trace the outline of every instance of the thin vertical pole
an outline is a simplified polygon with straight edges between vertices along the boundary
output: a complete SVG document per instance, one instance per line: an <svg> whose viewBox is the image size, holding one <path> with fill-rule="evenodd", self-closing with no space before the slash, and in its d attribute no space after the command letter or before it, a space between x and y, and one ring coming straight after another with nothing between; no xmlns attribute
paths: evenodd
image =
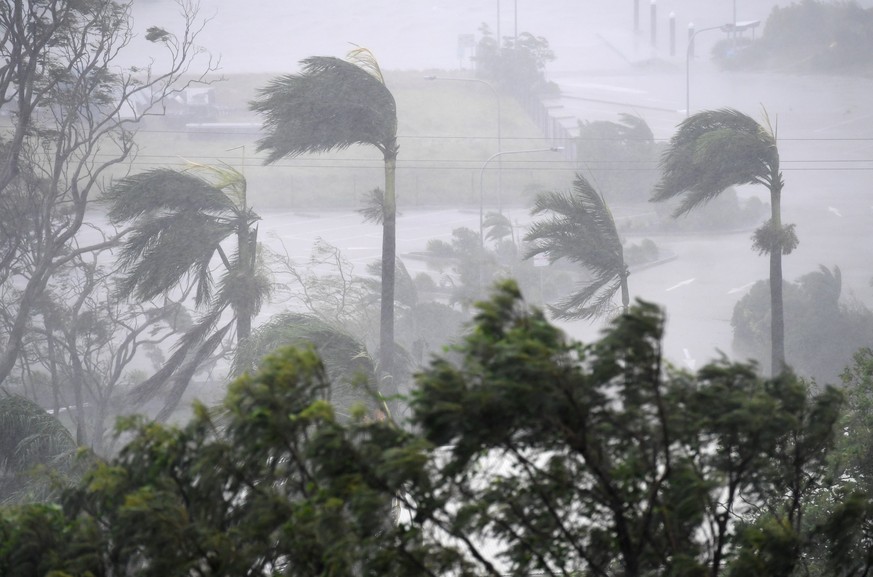
<svg viewBox="0 0 873 577"><path fill-rule="evenodd" d="M650 7L650 27L651 44L654 48L657 44L657 5L656 0L651 0Z"/></svg>

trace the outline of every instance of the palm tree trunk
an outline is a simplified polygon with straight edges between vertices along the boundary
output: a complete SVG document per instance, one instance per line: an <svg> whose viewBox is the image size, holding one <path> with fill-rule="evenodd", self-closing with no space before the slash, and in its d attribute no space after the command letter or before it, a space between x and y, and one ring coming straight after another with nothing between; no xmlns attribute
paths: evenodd
<svg viewBox="0 0 873 577"><path fill-rule="evenodd" d="M229 270L229 274L243 275L239 286L247 286L246 294L235 296L236 305L234 309L236 316L237 342L241 342L250 336L253 318L255 314L252 301L254 297L248 290L256 275L256 258L257 246L256 231L252 230L246 218L240 218L237 231L238 255L238 270ZM243 200L242 214L246 214L245 200Z"/></svg>
<svg viewBox="0 0 873 577"><path fill-rule="evenodd" d="M782 261L783 248L780 244L772 249L770 253L770 288L771 310L771 375L775 377L782 373L785 367L784 322L783 293L782 286L783 282ZM778 164L776 170L777 176L771 186L771 218L774 231L781 231L781 180L778 176Z"/></svg>
<svg viewBox="0 0 873 577"><path fill-rule="evenodd" d="M629 273L626 266L625 267L621 277L621 294L622 302L623 314L627 314L629 310L629 296L628 279Z"/></svg>
<svg viewBox="0 0 873 577"><path fill-rule="evenodd" d="M396 146L391 146L385 153L385 181L382 262L381 297L379 370L384 392L388 397L397 393L397 385L394 381L394 300L395 277L396 241L396 199L395 194Z"/></svg>

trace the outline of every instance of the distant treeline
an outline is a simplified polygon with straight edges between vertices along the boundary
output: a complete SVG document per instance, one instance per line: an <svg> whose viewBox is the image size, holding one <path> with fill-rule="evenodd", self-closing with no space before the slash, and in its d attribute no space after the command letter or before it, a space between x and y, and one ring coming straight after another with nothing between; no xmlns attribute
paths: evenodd
<svg viewBox="0 0 873 577"><path fill-rule="evenodd" d="M785 7L774 7L764 26L763 32L757 39L745 38L728 38L718 43L713 49L713 55L724 68L769 70L800 73L873 73L873 60L869 57L873 50L873 9L864 9L855 2L824 2L816 0L804 0Z"/></svg>

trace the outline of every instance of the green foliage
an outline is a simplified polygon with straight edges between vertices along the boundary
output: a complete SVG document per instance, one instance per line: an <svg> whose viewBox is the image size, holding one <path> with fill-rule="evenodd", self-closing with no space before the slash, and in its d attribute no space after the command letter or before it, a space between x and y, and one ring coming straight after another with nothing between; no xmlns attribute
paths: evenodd
<svg viewBox="0 0 873 577"><path fill-rule="evenodd" d="M7 577L103 577L107 574L101 560L95 537L98 530L91 520L85 518L80 522L70 519L59 506L38 504L9 508L0 512L0 575Z"/></svg>
<svg viewBox="0 0 873 577"><path fill-rule="evenodd" d="M258 98L251 103L251 109L263 115L266 134L258 143L258 151L268 151L267 163L271 163L288 156L294 156L304 153L317 153L344 149L356 144L373 145L388 157L396 155L397 112L393 96L381 79L356 63L333 57L311 57L302 61L303 69L300 74L280 76L258 92Z"/></svg>
<svg viewBox="0 0 873 577"><path fill-rule="evenodd" d="M624 258L623 247L613 216L603 197L581 174L576 174L571 193L545 192L537 196L532 214L548 216L532 223L525 237L530 246L526 254L526 259L542 253L548 257L551 264L563 259L578 264L591 273L591 278L581 283L575 291L549 308L558 319L590 319L607 314L615 308L612 301L616 292L621 291L622 305L625 309L630 304L627 284L628 268Z"/></svg>
<svg viewBox="0 0 873 577"><path fill-rule="evenodd" d="M408 429L362 409L344 423L337 420L324 367L312 350L284 348L265 359L257 373L240 377L231 386L220 412L198 407L191 421L180 429L132 418L124 426L129 442L114 460L94 466L79 486L64 496L62 515L55 509L0 509L0 536L36 544L28 549L0 547L0 568L26 575L56 569L73 576L98 575L331 575L400 576L532 574L713 576L732 574L788 575L808 558L809 545L827 532L803 525L802 516L815 491L827 485L827 463L843 396L832 388L813 396L791 373L774 380L759 379L754 366L719 361L692 375L664 365L660 351L666 320L658 306L640 301L613 322L598 341L588 345L571 341L538 310L527 307L515 283L505 282L482 304L463 342L433 361L418 377ZM865 504L846 501L842 519L862 518L849 509ZM49 518L37 535L29 519Z"/></svg>
<svg viewBox="0 0 873 577"><path fill-rule="evenodd" d="M522 31L517 37L505 36L501 39L495 39L487 25L483 23L480 29L482 35L477 45L475 60L477 77L493 82L509 92L519 97L524 98L547 89L548 85L545 79L545 65L556 58L546 38Z"/></svg>
<svg viewBox="0 0 873 577"><path fill-rule="evenodd" d="M820 383L838 383L841 372L851 363L853 354L862 344L873 342L873 314L860 302L841 300L841 270L836 267L832 270L822 266L819 270L802 276L795 281L783 283L786 326L785 342L787 362L799 375L813 379ZM733 350L736 355L743 358L752 358L759 362L764 370L769 370L769 361L766 356L770 341L770 295L768 281L758 281L735 306L731 322L733 329Z"/></svg>
<svg viewBox="0 0 873 577"><path fill-rule="evenodd" d="M759 38L745 44L738 52L726 52L727 43L713 51L717 62L725 68L740 69L775 70L799 73L821 73L826 74L864 72L870 72L869 54L873 48L873 8L863 8L855 1L825 2L817 0L804 0L788 5L774 7Z"/></svg>
<svg viewBox="0 0 873 577"><path fill-rule="evenodd" d="M349 52L348 61L332 57L311 57L302 61L302 73L277 78L259 92L258 98L250 103L250 108L263 116L266 135L258 141L258 151L268 151L266 163L274 163L280 159L306 153L320 153L344 149L357 144L371 145L382 153L385 166L385 189L381 196L383 240L382 244L379 358L379 371L388 378L384 382L392 392L397 392L398 383L395 379L394 296L396 252L396 207L397 111L394 96L388 88L374 55L364 47Z"/></svg>
<svg viewBox="0 0 873 577"><path fill-rule="evenodd" d="M329 398L339 413L347 416L352 405L363 403L373 407L379 405L376 388L376 372L373 361L362 342L338 327L332 326L312 315L296 313L284 313L273 317L266 323L254 330L252 334L240 344L234 356L232 374L239 376L247 371L253 373L258 370L261 360L282 347L293 346L301 348L312 347L324 363L328 379L331 384Z"/></svg>
<svg viewBox="0 0 873 577"><path fill-rule="evenodd" d="M32 401L0 391L0 503L15 501L42 500L50 497L54 488L52 484L51 473L55 472L61 475L72 475L76 444L71 434L61 422Z"/></svg>
<svg viewBox="0 0 873 577"><path fill-rule="evenodd" d="M760 184L766 186L770 194L771 214L769 221L756 231L753 241L756 251L769 254L770 262L770 307L771 315L770 360L771 374L776 375L785 369L785 340L782 269L782 256L791 252L798 245L793 225L783 225L781 214L781 198L784 185L775 130L765 112L765 125L760 124L747 115L732 109L702 111L687 118L679 126L662 158L662 176L652 196L654 202L679 199L680 203L674 213L676 217L685 214L717 197L730 187L745 184Z"/></svg>
<svg viewBox="0 0 873 577"><path fill-rule="evenodd" d="M130 227L118 257L121 273L118 291L123 296L146 301L176 290L187 297L193 285L195 305L206 309L195 325L184 334L175 352L158 372L136 387L135 396L140 403L152 397L169 382L173 380L173 389L166 399L160 415L164 419L171 413L201 363L217 350L235 322L238 341L249 336L252 321L270 294L272 287L257 239L256 222L261 218L247 206L245 177L233 168L193 165L186 170L154 169L120 179L107 191L104 201L109 204L109 217L115 223L128 223ZM229 238L235 239L235 254L228 255L221 244ZM215 261L221 261L222 276L216 281L213 276ZM232 311L232 319L222 326L221 317L226 310Z"/></svg>
<svg viewBox="0 0 873 577"><path fill-rule="evenodd" d="M658 178L656 167L662 148L655 142L653 133L643 118L622 112L618 122L604 121L580 121L576 141L577 161L581 172L590 182L594 183L605 197L613 204L625 202L639 202L648 200Z"/></svg>
<svg viewBox="0 0 873 577"><path fill-rule="evenodd" d="M695 113L680 124L661 160L662 176L652 196L652 201L658 202L677 197L681 197L681 202L674 214L678 216L684 214L716 197L729 187L744 184L763 184L772 190L776 186L781 187L781 173L774 179L773 172L778 171L779 159L775 138L768 130L743 113L729 109Z"/></svg>

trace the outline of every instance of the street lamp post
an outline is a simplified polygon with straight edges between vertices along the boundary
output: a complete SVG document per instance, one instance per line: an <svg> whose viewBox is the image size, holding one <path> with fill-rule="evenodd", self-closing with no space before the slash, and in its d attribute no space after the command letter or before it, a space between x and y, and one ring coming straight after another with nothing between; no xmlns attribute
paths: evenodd
<svg viewBox="0 0 873 577"><path fill-rule="evenodd" d="M694 52L694 44L696 36L703 32L715 30L720 30L726 33L732 33L735 35L739 32L749 29L754 30L761 22L757 20L752 21L736 22L696 30L689 34L688 46L686 52L686 117L690 116L690 63L691 57ZM689 30L693 30L693 24L689 24Z"/></svg>
<svg viewBox="0 0 873 577"><path fill-rule="evenodd" d="M506 155L517 154L543 152L555 152L563 150L563 147L551 147L547 148L517 150L505 151L495 153L485 160L480 169L479 182L479 194L480 198L479 217L479 226L480 246L484 246L484 236L483 232L484 226L484 192L483 179L485 170L489 163L496 158ZM501 192L498 188L498 206L501 206Z"/></svg>
<svg viewBox="0 0 873 577"><path fill-rule="evenodd" d="M689 37L686 53L686 119L690 114L690 62L692 53L694 52L695 40L698 35L703 32L715 30L725 30L725 25L704 28L694 31Z"/></svg>

